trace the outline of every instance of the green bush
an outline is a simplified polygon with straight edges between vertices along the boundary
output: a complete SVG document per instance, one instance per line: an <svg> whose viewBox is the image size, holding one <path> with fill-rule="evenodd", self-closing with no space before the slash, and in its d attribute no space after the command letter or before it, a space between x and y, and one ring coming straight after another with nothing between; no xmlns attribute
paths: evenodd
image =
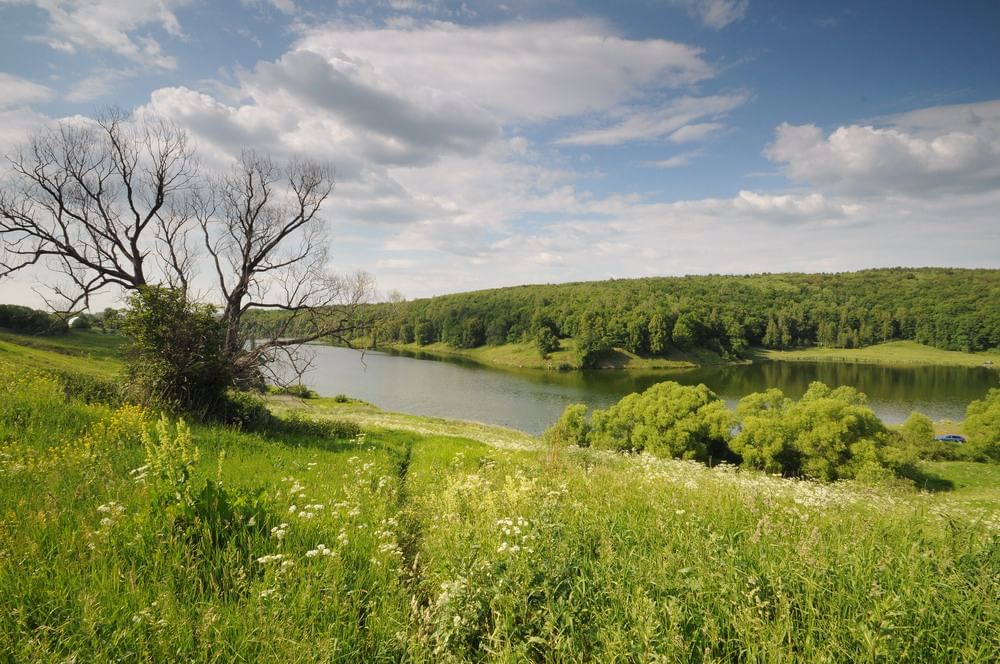
<svg viewBox="0 0 1000 664"><path fill-rule="evenodd" d="M225 396L225 400L219 411L219 418L228 423L237 425L249 430L259 429L272 423L273 417L263 399L259 396L251 392L228 390Z"/></svg>
<svg viewBox="0 0 1000 664"><path fill-rule="evenodd" d="M608 409L593 411L590 439L592 446L632 452L648 451L658 456L708 461L732 460L732 455L727 445L734 419L720 398L705 385L683 386L673 381L666 381L652 386L643 393L628 395Z"/></svg>
<svg viewBox="0 0 1000 664"><path fill-rule="evenodd" d="M1000 463L1000 389L993 388L989 390L986 396L981 400L972 401L967 408L963 429L969 439L962 447L962 456L970 460Z"/></svg>
<svg viewBox="0 0 1000 664"><path fill-rule="evenodd" d="M130 339L125 349L128 394L138 402L174 412L188 413L199 418L213 418L223 414L227 406L226 390L232 383L232 373L223 353L224 327L216 317L214 307L190 302L182 292L165 288L148 286L129 297L129 307L120 329Z"/></svg>
<svg viewBox="0 0 1000 664"><path fill-rule="evenodd" d="M790 476L802 475L813 478L827 480L850 478L870 480L885 476L892 460L885 450L890 433L871 409L867 407L865 395L850 387L830 388L819 382L814 382L799 401L788 399L778 388L745 396L738 405L739 431L730 444L734 452L741 456L742 462L750 467Z"/></svg>
<svg viewBox="0 0 1000 664"><path fill-rule="evenodd" d="M583 404L572 404L567 406L557 421L543 435L543 440L550 446L574 445L580 447L587 447L590 427L586 420L587 405Z"/></svg>
<svg viewBox="0 0 1000 664"><path fill-rule="evenodd" d="M294 384L277 387L272 387L269 391L274 394L291 396L303 399L313 399L318 397L318 394L313 390L302 384Z"/></svg>

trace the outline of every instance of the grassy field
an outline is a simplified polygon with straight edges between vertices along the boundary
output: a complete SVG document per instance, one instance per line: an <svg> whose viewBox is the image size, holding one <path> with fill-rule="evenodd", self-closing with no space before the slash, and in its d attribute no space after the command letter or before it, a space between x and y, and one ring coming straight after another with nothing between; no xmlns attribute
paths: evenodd
<svg viewBox="0 0 1000 664"><path fill-rule="evenodd" d="M574 449L546 449L524 434L482 425L385 413L365 403L273 398L270 403L286 424L251 433L220 426L179 427L139 408L68 400L58 380L0 358L0 661L577 662L802 662L994 662L1000 657L1000 482L995 465L939 463L928 468L953 490L922 494L911 489L792 481L726 467ZM54 365L80 358L38 349Z"/></svg>
<svg viewBox="0 0 1000 664"><path fill-rule="evenodd" d="M942 350L910 341L896 341L858 349L814 348L793 350L753 349L750 355L753 361L790 361L860 363L894 366L905 365L925 365L978 367L987 363L1000 368L1000 352L968 353ZM390 348L418 355L464 358L485 365L508 368L577 370L580 366L574 352L574 339L563 339L559 350L550 354L548 358L541 358L534 343L516 343L468 349L457 349L440 342L423 346L416 344L393 344ZM615 349L603 359L597 369L638 370L677 369L725 363L719 356L708 351L686 353L675 349L669 357L643 357L621 349Z"/></svg>
<svg viewBox="0 0 1000 664"><path fill-rule="evenodd" d="M36 337L0 331L0 360L10 364L17 364L58 371L70 371L105 378L111 377L121 369L120 350L124 340L121 336L88 331L73 331L63 336Z"/></svg>
<svg viewBox="0 0 1000 664"><path fill-rule="evenodd" d="M988 362L1000 367L1000 352L994 351L979 353L968 353L943 350L909 341L896 341L858 349L814 348L787 351L760 349L755 352L755 359L782 361L864 363L890 365L920 365L965 366L972 367L981 366Z"/></svg>
<svg viewBox="0 0 1000 664"><path fill-rule="evenodd" d="M423 354L439 357L457 357L470 360L483 365L506 368L560 370L576 370L580 368L578 359L575 354L573 339L562 339L560 343L560 349L549 354L547 358L541 357L534 343L514 343L468 349L457 349L440 342L423 346L416 344L393 344L390 348L418 355ZM707 351L696 353L684 353L676 350L668 357L642 357L622 349L615 349L604 357L595 369L634 370L677 369L691 368L706 364L717 364L721 362L718 356Z"/></svg>

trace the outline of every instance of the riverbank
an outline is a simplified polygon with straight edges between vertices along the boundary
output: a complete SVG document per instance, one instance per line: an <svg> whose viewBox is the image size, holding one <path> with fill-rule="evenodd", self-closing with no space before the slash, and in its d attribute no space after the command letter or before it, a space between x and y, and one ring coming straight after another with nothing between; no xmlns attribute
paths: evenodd
<svg viewBox="0 0 1000 664"><path fill-rule="evenodd" d="M519 450L537 449L539 444L538 438L520 430L467 420L440 418L386 411L366 402L355 399L331 398L324 397L305 399L280 395L268 395L266 400L271 411L280 416L294 414L311 418L350 421L364 428L376 428L414 433L426 436L443 436L466 438L498 449Z"/></svg>
<svg viewBox="0 0 1000 664"><path fill-rule="evenodd" d="M794 350L755 349L754 360L790 362L828 362L874 364L889 366L960 366L967 367L990 366L1000 369L1000 350L996 349L984 352L970 353L944 350L924 345L911 341L895 341L856 349L832 348L813 348Z"/></svg>
<svg viewBox="0 0 1000 664"><path fill-rule="evenodd" d="M489 366L504 368L565 371L577 371L582 370L575 351L575 339L562 339L558 350L551 352L546 358L541 357L535 344L523 342L466 349L455 348L440 342L422 346L416 343L404 344L392 344L380 346L379 350L401 353L419 358L421 355L448 359L459 358ZM710 351L683 352L675 349L667 357L643 357L622 349L615 349L603 357L593 369L637 371L693 369L702 366L728 364L721 357Z"/></svg>
<svg viewBox="0 0 1000 664"><path fill-rule="evenodd" d="M751 349L747 360L727 361L708 350L685 352L674 349L668 357L644 357L616 348L601 360L594 369L633 371L677 370L719 365L742 364L750 362L809 362L855 364L872 364L886 366L951 366L970 367L989 366L1000 369L1000 349L975 353L944 350L909 341L896 341L855 349L817 347L797 350ZM455 348L440 342L423 346L415 343L383 345L378 350L401 353L418 358L445 359L458 358L489 366L504 368L571 371L581 370L575 351L575 340L563 339L558 350L542 359L533 343L515 343L466 349Z"/></svg>

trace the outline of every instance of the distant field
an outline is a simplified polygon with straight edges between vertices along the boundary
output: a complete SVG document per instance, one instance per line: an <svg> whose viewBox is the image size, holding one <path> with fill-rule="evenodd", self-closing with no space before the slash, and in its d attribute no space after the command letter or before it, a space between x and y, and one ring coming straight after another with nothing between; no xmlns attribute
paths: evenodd
<svg viewBox="0 0 1000 664"><path fill-rule="evenodd" d="M895 365L912 365L981 366L987 362L991 362L996 366L1000 366L1000 351L995 350L981 353L968 353L943 350L909 341L895 341L857 349L827 348L812 348L792 351L761 349L757 351L757 358L775 361L795 361L865 363Z"/></svg>
<svg viewBox="0 0 1000 664"><path fill-rule="evenodd" d="M575 340L563 338L560 342L560 349L549 354L548 358L542 358L533 343L515 343L469 349L457 349L440 342L422 346L415 344L391 344L391 348L417 354L422 353L446 357L461 357L486 365L513 368L558 370L575 370L580 368L574 350ZM621 349L615 349L601 360L596 368L601 369L643 370L692 368L704 364L717 364L721 361L718 356L708 351L693 353L674 352L668 357L642 357Z"/></svg>
<svg viewBox="0 0 1000 664"><path fill-rule="evenodd" d="M74 371L90 375L107 378L119 372L122 367L120 352L124 339L120 336L88 331L72 331L63 336L39 337L0 331L0 357L9 362L57 371Z"/></svg>

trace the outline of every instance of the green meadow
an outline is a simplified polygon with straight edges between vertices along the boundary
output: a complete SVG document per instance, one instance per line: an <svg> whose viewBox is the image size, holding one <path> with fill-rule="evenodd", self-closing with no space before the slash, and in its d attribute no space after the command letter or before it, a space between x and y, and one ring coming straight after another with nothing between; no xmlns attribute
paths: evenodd
<svg viewBox="0 0 1000 664"><path fill-rule="evenodd" d="M257 431L179 422L109 398L92 386L117 370L115 343L91 332L54 343L3 335L0 349L0 661L563 662L993 662L1000 659L1000 478L994 465L952 462L926 464L934 493L902 485L870 486L792 480L721 466L577 448L546 448L528 435L484 425L395 414L352 400L269 398L276 420Z"/></svg>

